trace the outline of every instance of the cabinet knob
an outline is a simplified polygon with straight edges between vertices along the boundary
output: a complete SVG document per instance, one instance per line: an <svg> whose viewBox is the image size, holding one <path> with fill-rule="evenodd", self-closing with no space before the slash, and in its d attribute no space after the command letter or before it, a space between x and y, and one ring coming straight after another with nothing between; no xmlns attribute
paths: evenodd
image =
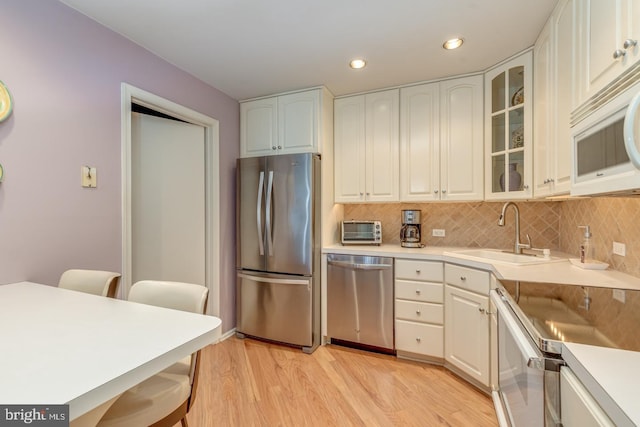
<svg viewBox="0 0 640 427"><path fill-rule="evenodd" d="M467 278L465 276L461 276L460 279L462 281L466 281Z"/></svg>
<svg viewBox="0 0 640 427"><path fill-rule="evenodd" d="M421 313L421 311L420 310L416 310L416 315L420 315Z"/></svg>
<svg viewBox="0 0 640 427"><path fill-rule="evenodd" d="M365 194L368 196L370 196L370 193L368 192Z"/></svg>
<svg viewBox="0 0 640 427"><path fill-rule="evenodd" d="M526 190L530 187L528 185L524 185L523 188L525 190Z"/></svg>
<svg viewBox="0 0 640 427"><path fill-rule="evenodd" d="M618 49L616 50L615 50L613 54L613 58L616 60L621 58L625 56L626 52L624 50Z"/></svg>
<svg viewBox="0 0 640 427"><path fill-rule="evenodd" d="M546 179L543 181L543 184L546 184L550 182L548 181L550 180Z"/></svg>
<svg viewBox="0 0 640 427"><path fill-rule="evenodd" d="M479 310L480 313L485 314L486 310L485 309L480 307Z"/></svg>
<svg viewBox="0 0 640 427"><path fill-rule="evenodd" d="M416 337L416 342L420 343L421 342L421 338L420 337Z"/></svg>
<svg viewBox="0 0 640 427"><path fill-rule="evenodd" d="M421 290L419 289L418 289L415 291L417 295L420 295L421 294Z"/></svg>
<svg viewBox="0 0 640 427"><path fill-rule="evenodd" d="M636 46L637 44L637 40L631 39L626 39L623 44L624 49L627 50Z"/></svg>
<svg viewBox="0 0 640 427"><path fill-rule="evenodd" d="M448 191L445 189L443 189L442 192L444 194Z"/></svg>
<svg viewBox="0 0 640 427"><path fill-rule="evenodd" d="M359 193L361 197L365 194L362 192Z"/></svg>
<svg viewBox="0 0 640 427"><path fill-rule="evenodd" d="M272 146L272 150L276 150L277 147L276 146Z"/></svg>
<svg viewBox="0 0 640 427"><path fill-rule="evenodd" d="M282 149L282 145L281 147L280 145L276 148L281 149Z"/></svg>
<svg viewBox="0 0 640 427"><path fill-rule="evenodd" d="M421 272L421 270L420 269L416 269L416 274L420 274Z"/></svg>
<svg viewBox="0 0 640 427"><path fill-rule="evenodd" d="M439 191L440 190L434 189L434 194L437 194Z"/></svg>

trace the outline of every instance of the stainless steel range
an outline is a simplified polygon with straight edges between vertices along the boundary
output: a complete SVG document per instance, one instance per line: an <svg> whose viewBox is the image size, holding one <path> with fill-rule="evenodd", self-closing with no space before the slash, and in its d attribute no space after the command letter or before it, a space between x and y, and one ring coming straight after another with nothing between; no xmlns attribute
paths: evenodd
<svg viewBox="0 0 640 427"><path fill-rule="evenodd" d="M561 414L559 386L559 369L564 363L562 359L562 342L570 342L640 351L640 338L628 331L637 330L640 323L640 291L623 291L606 288L518 282L504 282L490 295L497 312L499 389L492 393L501 426L561 426Z"/></svg>

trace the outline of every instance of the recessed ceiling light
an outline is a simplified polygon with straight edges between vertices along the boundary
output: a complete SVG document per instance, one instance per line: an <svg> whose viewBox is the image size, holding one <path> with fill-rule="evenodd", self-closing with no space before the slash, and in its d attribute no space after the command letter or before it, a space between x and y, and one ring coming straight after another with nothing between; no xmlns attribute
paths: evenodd
<svg viewBox="0 0 640 427"><path fill-rule="evenodd" d="M349 64L350 68L355 69L361 69L365 67L366 65L366 61L363 59L358 59L360 58L351 60Z"/></svg>
<svg viewBox="0 0 640 427"><path fill-rule="evenodd" d="M463 39L461 38L455 38L448 40L443 44L443 48L449 50L455 49L459 47L463 44Z"/></svg>

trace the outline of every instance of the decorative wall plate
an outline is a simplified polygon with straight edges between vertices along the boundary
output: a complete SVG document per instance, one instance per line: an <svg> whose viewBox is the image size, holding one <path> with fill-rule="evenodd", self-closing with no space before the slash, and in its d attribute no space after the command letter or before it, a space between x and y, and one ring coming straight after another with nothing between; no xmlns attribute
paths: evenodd
<svg viewBox="0 0 640 427"><path fill-rule="evenodd" d="M13 107L13 103L11 95L5 85L0 80L0 122L4 121L11 113Z"/></svg>

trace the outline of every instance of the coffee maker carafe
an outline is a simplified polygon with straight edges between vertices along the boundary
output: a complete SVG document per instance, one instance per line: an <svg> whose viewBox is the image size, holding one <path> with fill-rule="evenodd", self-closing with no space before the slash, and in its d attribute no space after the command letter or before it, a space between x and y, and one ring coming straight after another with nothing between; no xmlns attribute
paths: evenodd
<svg viewBox="0 0 640 427"><path fill-rule="evenodd" d="M402 210L402 227L400 233L401 246L413 248L420 247L424 247L421 243L421 211L417 210Z"/></svg>

